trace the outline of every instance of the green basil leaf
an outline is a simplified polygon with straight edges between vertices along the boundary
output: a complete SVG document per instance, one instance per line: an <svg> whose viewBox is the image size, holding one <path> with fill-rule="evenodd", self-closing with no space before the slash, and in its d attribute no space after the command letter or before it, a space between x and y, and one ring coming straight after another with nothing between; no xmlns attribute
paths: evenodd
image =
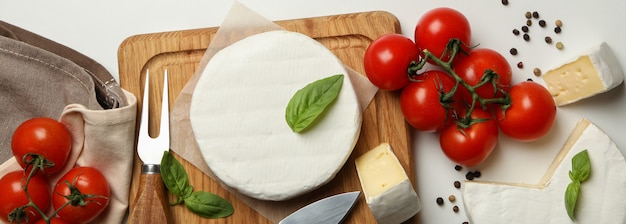
<svg viewBox="0 0 626 224"><path fill-rule="evenodd" d="M185 198L192 194L193 188L189 183L188 176L181 163L177 161L174 157L169 151L165 151L161 161L160 170L163 181L167 189L173 194L180 197ZM180 200L177 201L180 202Z"/></svg>
<svg viewBox="0 0 626 224"><path fill-rule="evenodd" d="M573 222L576 205L579 195L581 184L584 181L590 176L591 166L589 156L586 149L575 155L572 159L572 168L569 172L569 176L572 181L568 186L565 193L565 205L568 215Z"/></svg>
<svg viewBox="0 0 626 224"><path fill-rule="evenodd" d="M573 222L574 220L574 213L580 189L580 182L576 181L574 181L569 184L565 193L565 205L568 215Z"/></svg>
<svg viewBox="0 0 626 224"><path fill-rule="evenodd" d="M209 218L221 218L226 217L230 215L234 212L234 208L228 201L217 195L207 192L201 191L197 191L192 193L189 197L185 198L185 204L188 209L194 213L202 217Z"/></svg>
<svg viewBox="0 0 626 224"><path fill-rule="evenodd" d="M301 132L310 126L326 109L338 96L343 83L343 77L342 73L312 82L296 92L289 102L286 109L285 116L288 126L295 132Z"/></svg>
<svg viewBox="0 0 626 224"><path fill-rule="evenodd" d="M582 182L586 180L589 176L590 175L591 167L589 156L587 150L583 150L577 154L572 158L572 168L570 176L570 178L574 178L573 181L578 181Z"/></svg>

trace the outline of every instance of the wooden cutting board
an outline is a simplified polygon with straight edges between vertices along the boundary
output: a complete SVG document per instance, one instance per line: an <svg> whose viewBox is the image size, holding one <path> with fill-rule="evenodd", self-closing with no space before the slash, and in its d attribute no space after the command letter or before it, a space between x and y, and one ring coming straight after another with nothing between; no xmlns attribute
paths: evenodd
<svg viewBox="0 0 626 224"><path fill-rule="evenodd" d="M166 68L169 72L170 105L196 70L204 53L219 27L136 35L128 38L121 43L118 51L120 84L125 89L136 95L141 106L142 87L145 80L145 72L149 69L152 74L161 74ZM354 162L355 158L383 142L390 143L410 178L415 182L415 174L413 154L410 139L409 128L403 117L399 107L398 92L379 91L364 113L361 134L353 153L342 169L331 182L306 196L323 195L361 190ZM287 30L303 33L321 42L340 58L345 65L364 75L363 58L366 48L374 39L383 34L400 32L399 22L395 16L386 12L366 12L280 21L274 22ZM182 163L189 175L191 185L197 190L203 190L220 195L233 203L235 211L232 216L222 219L205 219L191 213L182 205L172 207L171 210L176 223L271 223L270 221L223 188L218 182L205 175L194 166L175 155ZM376 223L362 195L356 206L344 223ZM138 180L140 162L137 157L133 172L133 180ZM131 187L131 206L137 191L137 181L133 181ZM150 117L152 127L158 127L158 113ZM160 108L160 97L151 100L151 107ZM417 222L417 218L412 218L409 223ZM151 89L161 84L151 85ZM175 198L170 194L170 201ZM157 131L151 129L151 134Z"/></svg>

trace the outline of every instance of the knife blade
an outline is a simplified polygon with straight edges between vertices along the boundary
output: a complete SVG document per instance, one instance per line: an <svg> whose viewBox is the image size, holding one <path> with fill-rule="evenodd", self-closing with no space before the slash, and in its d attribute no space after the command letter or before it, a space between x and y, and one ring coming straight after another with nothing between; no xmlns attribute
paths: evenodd
<svg viewBox="0 0 626 224"><path fill-rule="evenodd" d="M279 224L300 224L304 223L313 224L337 224L342 222L353 207L361 193L360 191L355 191L336 195L321 199L302 208L301 208L280 221Z"/></svg>

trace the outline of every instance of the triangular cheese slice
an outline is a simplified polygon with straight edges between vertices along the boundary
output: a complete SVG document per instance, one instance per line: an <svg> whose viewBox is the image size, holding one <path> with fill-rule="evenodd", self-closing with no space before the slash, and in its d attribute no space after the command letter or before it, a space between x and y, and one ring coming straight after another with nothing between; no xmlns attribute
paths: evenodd
<svg viewBox="0 0 626 224"><path fill-rule="evenodd" d="M589 223L597 224L602 223L626 223L626 178L626 161L614 142L603 131L586 119L581 119L575 127L544 177L538 185L531 185L494 183L469 181L464 184L463 191L463 199L466 211L471 223L476 224L507 223L540 223L544 224ZM564 197L567 186L571 181L569 177L572 157L579 152L588 149L591 165L591 173L589 179L582 183L576 210L576 222L571 221L567 213L565 207ZM533 165L531 160L529 166Z"/></svg>

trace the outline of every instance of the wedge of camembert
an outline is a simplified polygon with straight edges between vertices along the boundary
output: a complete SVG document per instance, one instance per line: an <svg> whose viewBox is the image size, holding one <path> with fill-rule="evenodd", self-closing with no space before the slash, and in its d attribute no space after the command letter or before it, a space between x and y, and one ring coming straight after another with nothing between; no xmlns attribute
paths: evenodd
<svg viewBox="0 0 626 224"><path fill-rule="evenodd" d="M421 209L421 204L416 192L413 187L411 182L401 164L393 152L389 143L384 143L362 155L355 160L356 168L366 201L371 211L378 222L382 224L390 224L401 223L416 215Z"/></svg>
<svg viewBox="0 0 626 224"><path fill-rule="evenodd" d="M482 224L505 223L509 224L520 223L564 224L568 223L591 224L621 224L626 223L626 160L614 143L603 131L586 119L581 119L577 124L546 174L538 185L529 185L492 183L470 181L465 183L463 189L463 200L470 222L474 224ZM573 156L586 149L588 152L591 165L591 172L589 178L582 183L575 211L576 223L569 219L565 206L565 193L567 186L571 181L569 177L569 172L572 166L571 160Z"/></svg>
<svg viewBox="0 0 626 224"><path fill-rule="evenodd" d="M557 106L565 105L611 90L623 82L624 76L622 69L617 59L607 43L603 43L594 47L577 57L568 61L559 67L548 71L542 77L556 102Z"/></svg>
<svg viewBox="0 0 626 224"><path fill-rule="evenodd" d="M279 30L255 34L238 41L216 53L206 65L192 95L189 114L192 130L199 149L209 168L226 185L250 197L263 200L279 201L293 198L316 189L332 180L349 158L359 136L362 116L356 94L343 63L324 45L301 33ZM285 110L290 100L298 90L315 81L342 73L345 79L338 96L311 128L301 133L292 132L285 119Z"/></svg>

